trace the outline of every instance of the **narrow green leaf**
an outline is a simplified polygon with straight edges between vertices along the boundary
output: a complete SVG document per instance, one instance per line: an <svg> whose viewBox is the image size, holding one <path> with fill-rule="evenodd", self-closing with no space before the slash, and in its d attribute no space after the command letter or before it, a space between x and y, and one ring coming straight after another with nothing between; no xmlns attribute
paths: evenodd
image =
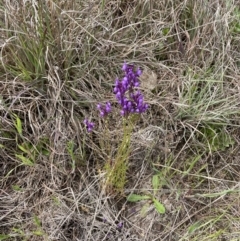
<svg viewBox="0 0 240 241"><path fill-rule="evenodd" d="M59 201L58 197L53 196L51 197L54 203L58 206L60 206L60 199Z"/></svg>
<svg viewBox="0 0 240 241"><path fill-rule="evenodd" d="M25 149L22 145L18 145L18 148L22 151L27 154L29 154L29 151Z"/></svg>
<svg viewBox="0 0 240 241"><path fill-rule="evenodd" d="M139 195L135 194L131 194L127 197L127 201L132 202L137 202L143 200L147 200L151 199L151 197L147 195Z"/></svg>
<svg viewBox="0 0 240 241"><path fill-rule="evenodd" d="M200 226L200 222L197 222L193 224L188 228L188 233L191 234L197 230Z"/></svg>
<svg viewBox="0 0 240 241"><path fill-rule="evenodd" d="M36 151L33 146L29 143L23 143L23 145L18 145L18 147L22 152L26 153L31 160L34 160L35 158L35 153Z"/></svg>
<svg viewBox="0 0 240 241"><path fill-rule="evenodd" d="M170 29L171 28L163 28L162 31L163 35L165 36L169 33Z"/></svg>
<svg viewBox="0 0 240 241"><path fill-rule="evenodd" d="M39 218L35 215L34 216L34 223L39 227L41 227L41 222Z"/></svg>
<svg viewBox="0 0 240 241"><path fill-rule="evenodd" d="M154 196L159 188L160 183L159 180L159 176L158 175L154 175L152 178L152 184L154 191Z"/></svg>
<svg viewBox="0 0 240 241"><path fill-rule="evenodd" d="M50 151L46 150L48 149L43 149L42 152L43 155L48 156L50 155Z"/></svg>
<svg viewBox="0 0 240 241"><path fill-rule="evenodd" d="M73 162L74 160L75 162L76 157L75 159L74 150L74 142L72 141L68 141L67 146L67 150Z"/></svg>
<svg viewBox="0 0 240 241"><path fill-rule="evenodd" d="M164 205L160 203L157 199L153 199L154 205L156 209L160 214L164 214L165 213L165 209Z"/></svg>
<svg viewBox="0 0 240 241"><path fill-rule="evenodd" d="M228 190L224 190L220 192L216 193L199 194L196 194L197 197L203 197L212 198L221 196L231 193L239 193L239 189L230 189Z"/></svg>
<svg viewBox="0 0 240 241"><path fill-rule="evenodd" d="M16 155L16 157L20 159L24 165L33 166L34 164L31 160L27 158L22 155Z"/></svg>
<svg viewBox="0 0 240 241"><path fill-rule="evenodd" d="M24 231L19 228L17 228L13 227L12 230L16 233L20 234L20 235L24 236Z"/></svg>
<svg viewBox="0 0 240 241"><path fill-rule="evenodd" d="M43 236L44 234L42 230L36 230L32 233L35 235L39 236Z"/></svg>
<svg viewBox="0 0 240 241"><path fill-rule="evenodd" d="M0 234L0 241L8 239L10 236L8 235Z"/></svg>
<svg viewBox="0 0 240 241"><path fill-rule="evenodd" d="M18 134L22 135L22 123L20 118L15 114L14 113L14 117L16 118L15 128L16 127Z"/></svg>
<svg viewBox="0 0 240 241"><path fill-rule="evenodd" d="M197 155L197 156L192 159L194 160L191 160L189 159L190 166L189 164L188 171L187 169L184 173L184 175L189 174L189 173L193 168L198 161L199 161L202 156L201 155Z"/></svg>

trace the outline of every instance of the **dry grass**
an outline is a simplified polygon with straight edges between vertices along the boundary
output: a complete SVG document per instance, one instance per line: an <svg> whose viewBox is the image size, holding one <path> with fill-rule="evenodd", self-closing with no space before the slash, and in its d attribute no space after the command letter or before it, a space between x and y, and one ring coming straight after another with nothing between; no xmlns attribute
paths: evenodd
<svg viewBox="0 0 240 241"><path fill-rule="evenodd" d="M3 0L0 4L0 201L0 240L130 240L182 240L207 240L240 240L239 147L240 88L239 75L240 1L180 0L169 1L147 0L59 1L48 0L40 1L33 0L19 1ZM100 101L115 101L112 89L115 78L121 74L120 69L124 60L141 67L144 71L141 81L145 97L150 106L148 113L144 114L136 126L131 141L131 150L127 176L128 181L123 193L107 192L104 187L105 173L104 165L117 150L122 136L121 119L115 107L107 128L107 134L103 131L105 123L99 120L95 105ZM151 179L157 173L161 181L156 197L166 208L166 214L158 214L150 201L145 214L141 209L148 201L129 203L126 198L130 193L150 194L152 190ZM97 123L93 133L87 134L82 120L89 116Z"/></svg>

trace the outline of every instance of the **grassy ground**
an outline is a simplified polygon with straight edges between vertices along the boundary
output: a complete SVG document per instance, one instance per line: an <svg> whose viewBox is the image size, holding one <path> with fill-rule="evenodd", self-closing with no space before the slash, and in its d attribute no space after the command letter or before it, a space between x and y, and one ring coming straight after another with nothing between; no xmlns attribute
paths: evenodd
<svg viewBox="0 0 240 241"><path fill-rule="evenodd" d="M95 1L68 0L18 1L2 0L0 4L0 194L0 240L72 240L148 240L191 241L240 240L240 188L239 184L240 162L240 120L240 56L239 52L240 26L240 1L236 0L169 0L109 0ZM123 128L113 91L114 80L121 75L121 67L124 61L134 64L142 69L141 87L149 107L129 133L128 140L123 135ZM105 164L113 165L127 141L129 149L122 156L126 167L126 182L121 192L106 184L108 171ZM112 101L114 109L107 123L99 118L96 103ZM93 132L88 133L83 123L84 118L91 118L96 123Z"/></svg>

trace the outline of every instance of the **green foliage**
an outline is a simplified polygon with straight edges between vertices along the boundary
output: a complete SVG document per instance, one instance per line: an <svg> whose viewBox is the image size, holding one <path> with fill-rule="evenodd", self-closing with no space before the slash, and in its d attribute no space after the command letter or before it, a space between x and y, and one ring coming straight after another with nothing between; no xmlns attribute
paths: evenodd
<svg viewBox="0 0 240 241"><path fill-rule="evenodd" d="M132 115L129 119L124 119L123 122L123 136L122 141L118 148L117 153L113 161L111 160L107 162L105 167L107 176L106 183L108 188L112 189L118 192L122 192L126 183L126 174L128 166L128 162L131 149L130 140L131 142L131 136L136 120L136 116Z"/></svg>
<svg viewBox="0 0 240 241"><path fill-rule="evenodd" d="M156 209L158 213L163 214L165 213L165 209L164 205L160 203L157 199L154 198L153 200L155 208Z"/></svg>
<svg viewBox="0 0 240 241"><path fill-rule="evenodd" d="M23 142L22 145L18 145L18 147L22 154L16 154L15 156L19 159L21 160L23 165L32 166L34 165L36 157L36 149L31 143L27 142Z"/></svg>
<svg viewBox="0 0 240 241"><path fill-rule="evenodd" d="M122 156L118 159L115 160L115 164L111 165L110 163L107 163L105 167L107 172L107 187L108 189L113 190L117 192L123 192L124 187L126 183L126 176L128 161L129 160L124 158L128 158L127 154L126 156Z"/></svg>
<svg viewBox="0 0 240 241"><path fill-rule="evenodd" d="M33 160L29 160L31 159L25 157L22 155L16 155L18 154L14 155L19 159L21 160L23 166L24 165L28 166L32 166L35 164L31 161Z"/></svg>
<svg viewBox="0 0 240 241"><path fill-rule="evenodd" d="M49 154L48 145L48 139L44 138L42 138L38 143L36 146L31 143L26 141L21 143L21 145L19 144L17 145L19 150L19 154L15 154L15 155L22 163L22 165L33 166L36 162L36 160L40 154L46 156L50 155Z"/></svg>
<svg viewBox="0 0 240 241"><path fill-rule="evenodd" d="M20 237L22 241L27 241L28 239L27 240L27 235L25 233L21 228L15 227L13 228L12 229L13 233L10 234L10 236L14 236L12 235Z"/></svg>
<svg viewBox="0 0 240 241"><path fill-rule="evenodd" d="M227 147L228 148L235 143L233 139L227 132L225 129L226 128L220 128L216 125L212 124L209 124L200 129L201 134L200 139L201 140L208 146L209 151L220 151L218 150L225 151Z"/></svg>
<svg viewBox="0 0 240 241"><path fill-rule="evenodd" d="M165 208L163 204L158 201L155 197L157 192L158 189L159 191L160 184L161 186L159 175L157 174L155 175L153 175L152 180L153 191L153 195L149 194L147 195L135 194L131 194L127 197L127 201L132 202L136 202L146 200L151 200L151 201L154 205L155 208L158 213L163 214L165 213ZM149 207L149 202L148 202L144 204L141 210L141 215L144 216L145 216Z"/></svg>
<svg viewBox="0 0 240 241"><path fill-rule="evenodd" d="M12 189L15 191L22 191L23 189L18 185L12 185Z"/></svg>
<svg viewBox="0 0 240 241"><path fill-rule="evenodd" d="M6 240L11 237L8 235L0 234L0 241Z"/></svg>
<svg viewBox="0 0 240 241"><path fill-rule="evenodd" d="M76 158L74 154L74 143L71 139L71 141L68 141L67 144L67 150L73 162L74 161L75 161Z"/></svg>
<svg viewBox="0 0 240 241"><path fill-rule="evenodd" d="M221 80L220 82L213 79L194 79L189 75L189 80L184 83L181 91L180 92L180 102L178 106L178 111L177 118L179 118L185 126L192 127L190 135L191 135L197 139L203 144L205 144L205 149L209 151L225 150L228 147L234 143L232 138L226 131L226 127L230 124L230 120L236 115L240 113L237 107L236 99L225 95Z"/></svg>
<svg viewBox="0 0 240 241"><path fill-rule="evenodd" d="M32 232L34 235L39 236L43 236L45 234L43 230L42 229L42 225L40 220L35 214L34 216L34 223L37 227L37 229Z"/></svg>
<svg viewBox="0 0 240 241"><path fill-rule="evenodd" d="M60 201L58 197L53 195L52 194L51 198L54 204L58 206L60 206Z"/></svg>
<svg viewBox="0 0 240 241"><path fill-rule="evenodd" d="M189 226L186 233L182 238L181 240L190 240L188 239L195 240L200 240L201 235L203 232L207 234L205 235L204 236L204 240L221 240L221 235L225 232L224 229L225 228L219 228L216 230L214 229L213 231L212 227L218 223L223 217L225 214L225 212L224 211L221 215L217 216L214 218L204 218L200 221L197 221Z"/></svg>
<svg viewBox="0 0 240 241"><path fill-rule="evenodd" d="M17 38L12 41L11 45L9 45L9 50L11 53L12 57L14 61L11 65L9 63L7 66L8 70L13 76L17 76L24 80L29 81L31 80L40 78L45 73L45 69L44 50L41 41L37 41L36 39L29 38L27 34L25 33L26 34L19 33ZM16 47L19 47L18 51L16 51Z"/></svg>
<svg viewBox="0 0 240 241"><path fill-rule="evenodd" d="M163 36L167 36L169 34L170 30L170 28L163 28L162 31Z"/></svg>
<svg viewBox="0 0 240 241"><path fill-rule="evenodd" d="M68 155L70 156L72 168L73 172L75 170L76 166L82 166L86 165L86 161L85 144L85 140L83 139L81 144L80 144L77 149L76 145L73 140L71 140L66 143L66 147Z"/></svg>
<svg viewBox="0 0 240 241"><path fill-rule="evenodd" d="M46 73L45 54L47 42L46 44L46 32L43 31L43 21L40 20L34 23L35 28L31 34L29 34L29 30L26 26L24 22L19 24L19 28L15 36L12 37L8 44L7 49L11 54L11 59L4 67L14 76L20 77L22 80L29 81L34 79L38 79ZM39 18L41 13L35 12L37 18ZM33 12L33 9L29 10Z"/></svg>
<svg viewBox="0 0 240 241"><path fill-rule="evenodd" d="M7 235L2 235L3 239L1 239L1 234L0 237L0 241L3 240L10 238L17 237L21 238L22 241L25 241L32 240L34 236L40 236L44 239L42 240L48 240L46 235L42 228L41 220L35 215L34 215L33 219L33 223L35 227L35 229L34 230L29 232L25 232L25 230L21 228L17 227L12 228L12 232L11 233Z"/></svg>
<svg viewBox="0 0 240 241"><path fill-rule="evenodd" d="M238 35L240 32L240 9L237 5L234 9L233 14L233 20L230 24L230 32L234 35Z"/></svg>
<svg viewBox="0 0 240 241"><path fill-rule="evenodd" d="M168 59L168 52L169 46L173 45L175 41L175 39L173 35L172 35L169 27L166 27L162 29L162 34L164 37L165 41L160 40L157 46L156 44L156 46L153 52L154 52L154 54L155 58L159 61Z"/></svg>
<svg viewBox="0 0 240 241"><path fill-rule="evenodd" d="M41 205L51 200L53 210L43 222L52 239L71 239L68 226L73 229L75 236L89 238L99 231L94 222L90 225L80 219L100 210L105 217L118 218L119 202L114 203L112 198L118 195L110 195L98 190L99 186L97 180L103 176L96 175L99 162L107 160L106 169L106 180L108 187L118 191L124 190L128 175L134 178L136 169L135 164L128 169L130 161L149 151L149 156L141 156L144 161L139 163L138 184L140 191L149 172L149 165L154 164L160 170L154 173L151 180L152 190L132 193L127 198L127 202L141 204L140 216L145 216L151 208L159 214L165 214L165 202L161 203L161 190L166 184L169 199L166 205L171 206L171 212L167 213L167 219L156 214L149 227L145 218L146 226L128 219L137 229L140 224L145 240L158 239L188 241L238 240L239 216L237 210L239 200L238 173L237 169L238 151L237 145L229 148L238 143L239 117L239 58L240 10L237 1L198 1L194 0L180 1L132 1L122 0L114 2L107 0L97 2L51 0L45 1L9 1L5 0L0 3L0 86L1 91L0 102L1 122L0 126L1 178L3 201L10 198L20 204L15 209L9 204L3 202L4 216L4 224L1 228L0 240L10 241L17 240L46 240L41 221L42 215L30 217L21 212L20 201L24 200L24 206L43 214L52 206ZM118 137L119 120L109 120L111 132L103 141L108 140L107 145L98 145L98 134L104 136L101 132L102 122L98 121L100 128L89 137L84 136L79 119L88 112L89 104L101 99L112 99L106 90L112 88L111 81L123 59L140 64L143 71L153 68L156 70L157 87L152 90L146 89L147 95L146 99L151 105L149 113L137 127L140 135L147 136L143 143L133 151L130 141L133 128L126 125L124 129L128 129L118 144L111 139ZM26 196L26 190L34 190L39 174L42 180L53 174L53 179L49 185L39 185L37 192L47 194L44 200L35 200L37 195ZM82 215L69 216L66 209L78 207L88 201L90 212L80 211ZM56 216L57 211L58 234L49 227ZM192 68L193 76L183 73L184 68ZM108 210L104 200L112 202L113 208ZM161 223L155 230L155 222L161 217ZM77 166L79 161L83 161L87 167ZM160 134L153 128L161 128L165 131ZM77 181L81 182L81 188L74 188ZM72 175L68 162L76 172ZM152 136L155 145L149 148ZM226 217L221 220L221 212L225 212ZM181 46L184 54L178 55ZM77 221L83 229L76 228ZM81 189L81 195L74 193ZM77 233L87 229L87 233ZM141 219L138 214L133 218ZM146 129L141 127L150 124ZM136 138L134 145L140 140ZM100 223L97 216L95 222ZM41 139L40 135L48 136ZM159 148L166 147L166 151ZM44 170L37 170L44 166ZM129 183L129 189L133 186Z"/></svg>
<svg viewBox="0 0 240 241"><path fill-rule="evenodd" d="M22 123L20 118L15 114L13 114L13 115L15 119L15 123L14 124L19 135L21 136L22 134Z"/></svg>
<svg viewBox="0 0 240 241"><path fill-rule="evenodd" d="M195 233L194 232L198 229L200 229L198 228L202 225L201 224L199 221L194 223L190 226L189 226L188 230L189 234Z"/></svg>
<svg viewBox="0 0 240 241"><path fill-rule="evenodd" d="M183 24L182 28L187 30L191 39L193 39L193 38L197 32L197 29L196 29L201 23L203 13L199 12L198 18L195 18L194 13L194 5L196 4L195 1L190 0L187 5L183 8L179 18L180 18L180 22Z"/></svg>
<svg viewBox="0 0 240 241"><path fill-rule="evenodd" d="M61 8L55 6L54 10L48 7L50 3L46 1L38 1L37 7L33 4L21 4L17 10L15 15L3 22L1 28L3 31L7 43L2 49L1 54L2 60L0 64L7 73L24 81L32 81L36 80L38 87L45 90L46 86L45 85L49 71L55 72L54 67L62 68L64 70L67 78L68 73L72 67L72 63L76 57L75 49L71 46L73 41L65 41L71 37L67 32L76 30L75 29L74 25L70 30L68 25L69 23L65 17L64 22L61 13Z"/></svg>
<svg viewBox="0 0 240 241"><path fill-rule="evenodd" d="M199 161L202 156L203 155L197 155L192 158L187 159L185 163L185 165L184 176L188 175L194 167L197 162Z"/></svg>

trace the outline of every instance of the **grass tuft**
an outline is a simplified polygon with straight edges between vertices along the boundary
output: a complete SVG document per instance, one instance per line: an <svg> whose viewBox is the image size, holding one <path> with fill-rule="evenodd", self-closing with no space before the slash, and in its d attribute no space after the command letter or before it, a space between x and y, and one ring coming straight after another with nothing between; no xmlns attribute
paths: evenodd
<svg viewBox="0 0 240 241"><path fill-rule="evenodd" d="M46 241L53 240L201 240L211 241L224 240L239 240L239 201L239 145L240 141L239 52L239 23L240 13L238 1L187 0L183 1L135 0L70 1L50 0L13 1L3 0L0 4L0 207L0 240L42 240ZM124 125L117 111L117 102L113 93L114 83L117 76L121 76L120 68L125 61L140 67L142 71L140 88L149 107L133 125ZM98 119L97 103L112 103L113 112L106 122ZM95 123L94 130L88 134L83 122L85 118Z"/></svg>

